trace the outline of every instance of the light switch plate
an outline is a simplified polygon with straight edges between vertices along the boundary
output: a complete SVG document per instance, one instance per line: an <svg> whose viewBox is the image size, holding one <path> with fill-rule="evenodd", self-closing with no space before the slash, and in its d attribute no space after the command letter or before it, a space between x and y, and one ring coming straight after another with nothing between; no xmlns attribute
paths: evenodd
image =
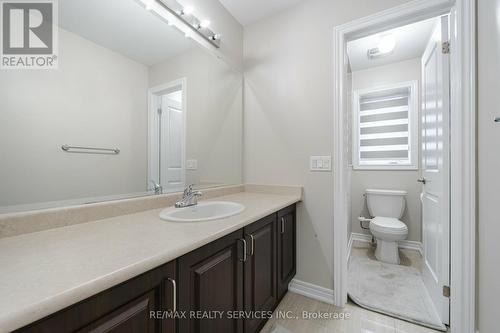
<svg viewBox="0 0 500 333"><path fill-rule="evenodd" d="M197 160L195 159L188 159L190 160L186 160L186 169L189 170L197 170L198 166L197 164Z"/></svg>
<svg viewBox="0 0 500 333"><path fill-rule="evenodd" d="M331 156L311 156L310 159L310 171L330 171L332 170L331 161Z"/></svg>

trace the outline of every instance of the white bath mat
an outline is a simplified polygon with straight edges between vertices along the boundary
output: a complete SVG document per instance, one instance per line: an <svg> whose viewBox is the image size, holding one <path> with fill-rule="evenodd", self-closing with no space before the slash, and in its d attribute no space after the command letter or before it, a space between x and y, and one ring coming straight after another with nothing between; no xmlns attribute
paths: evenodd
<svg viewBox="0 0 500 333"><path fill-rule="evenodd" d="M348 293L350 298L359 305L368 309L395 317L421 325L435 329L445 331L446 327L441 322L429 295L426 290L421 275L416 268L399 265L388 264L378 261L360 257L351 256L349 263L348 284Z"/></svg>

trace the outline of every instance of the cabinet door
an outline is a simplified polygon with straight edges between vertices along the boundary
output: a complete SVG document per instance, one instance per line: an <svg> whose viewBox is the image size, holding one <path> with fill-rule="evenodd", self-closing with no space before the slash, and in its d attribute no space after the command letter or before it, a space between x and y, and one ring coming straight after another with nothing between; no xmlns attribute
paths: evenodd
<svg viewBox="0 0 500 333"><path fill-rule="evenodd" d="M278 299L277 282L277 249L276 226L276 213L245 227L244 231L248 246L248 255L244 269L245 279L244 283L245 295L244 300L246 312L252 311L262 314L273 311ZM254 319L251 317L245 320L245 333L257 332L267 320L256 315Z"/></svg>
<svg viewBox="0 0 500 333"><path fill-rule="evenodd" d="M296 214L295 205L292 205L278 212L278 292L279 299L282 298L288 289L288 285L295 275L296 273Z"/></svg>
<svg viewBox="0 0 500 333"><path fill-rule="evenodd" d="M178 261L178 270L179 310L185 313L188 318L178 320L179 332L186 333L235 333L243 331L243 320L234 318L235 311L243 310L243 276L244 242L241 230L213 242L182 257ZM194 313L196 317L189 316Z"/></svg>

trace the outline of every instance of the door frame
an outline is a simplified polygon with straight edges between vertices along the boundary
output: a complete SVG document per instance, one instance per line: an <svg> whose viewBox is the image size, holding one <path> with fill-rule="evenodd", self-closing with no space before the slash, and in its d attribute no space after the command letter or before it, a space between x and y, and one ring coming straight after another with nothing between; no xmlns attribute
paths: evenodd
<svg viewBox="0 0 500 333"><path fill-rule="evenodd" d="M452 297L450 299L450 325L455 333L470 333L475 331L475 246L476 224L476 156L475 152L476 136L476 68L475 20L476 0L415 0L402 5L365 17L347 23L334 28L334 104L333 108L334 128L334 175L333 179L334 199L334 264L334 304L343 308L347 301L347 292L348 230L349 222L348 203L349 185L348 158L346 148L347 141L345 125L349 118L346 116L347 96L346 76L347 72L347 41L396 27L451 12L450 19L451 36L450 71L451 88L450 93L451 120L450 153L451 177L450 182L453 189L450 194L451 216L450 284Z"/></svg>
<svg viewBox="0 0 500 333"><path fill-rule="evenodd" d="M186 171L185 166L186 160L187 116L186 112L187 110L187 78L184 77L170 82L154 86L148 89L148 138L147 147L148 155L147 178L146 182L148 192L151 178L152 179L153 172L151 162L152 157L158 149L158 142L153 142L152 130L155 125L157 110L155 110L154 96L155 96L164 91L179 87L181 88L182 92L183 132L183 139L182 137L183 146L181 151L183 168L182 173L182 178L186 183Z"/></svg>

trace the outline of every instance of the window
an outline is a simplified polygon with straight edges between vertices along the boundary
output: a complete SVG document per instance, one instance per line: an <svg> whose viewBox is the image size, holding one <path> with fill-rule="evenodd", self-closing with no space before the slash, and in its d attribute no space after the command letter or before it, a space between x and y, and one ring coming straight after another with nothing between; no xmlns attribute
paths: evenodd
<svg viewBox="0 0 500 333"><path fill-rule="evenodd" d="M418 101L417 82L413 81L380 88L355 91L353 95L353 169L418 169L417 158L417 133L418 129L417 125Z"/></svg>

